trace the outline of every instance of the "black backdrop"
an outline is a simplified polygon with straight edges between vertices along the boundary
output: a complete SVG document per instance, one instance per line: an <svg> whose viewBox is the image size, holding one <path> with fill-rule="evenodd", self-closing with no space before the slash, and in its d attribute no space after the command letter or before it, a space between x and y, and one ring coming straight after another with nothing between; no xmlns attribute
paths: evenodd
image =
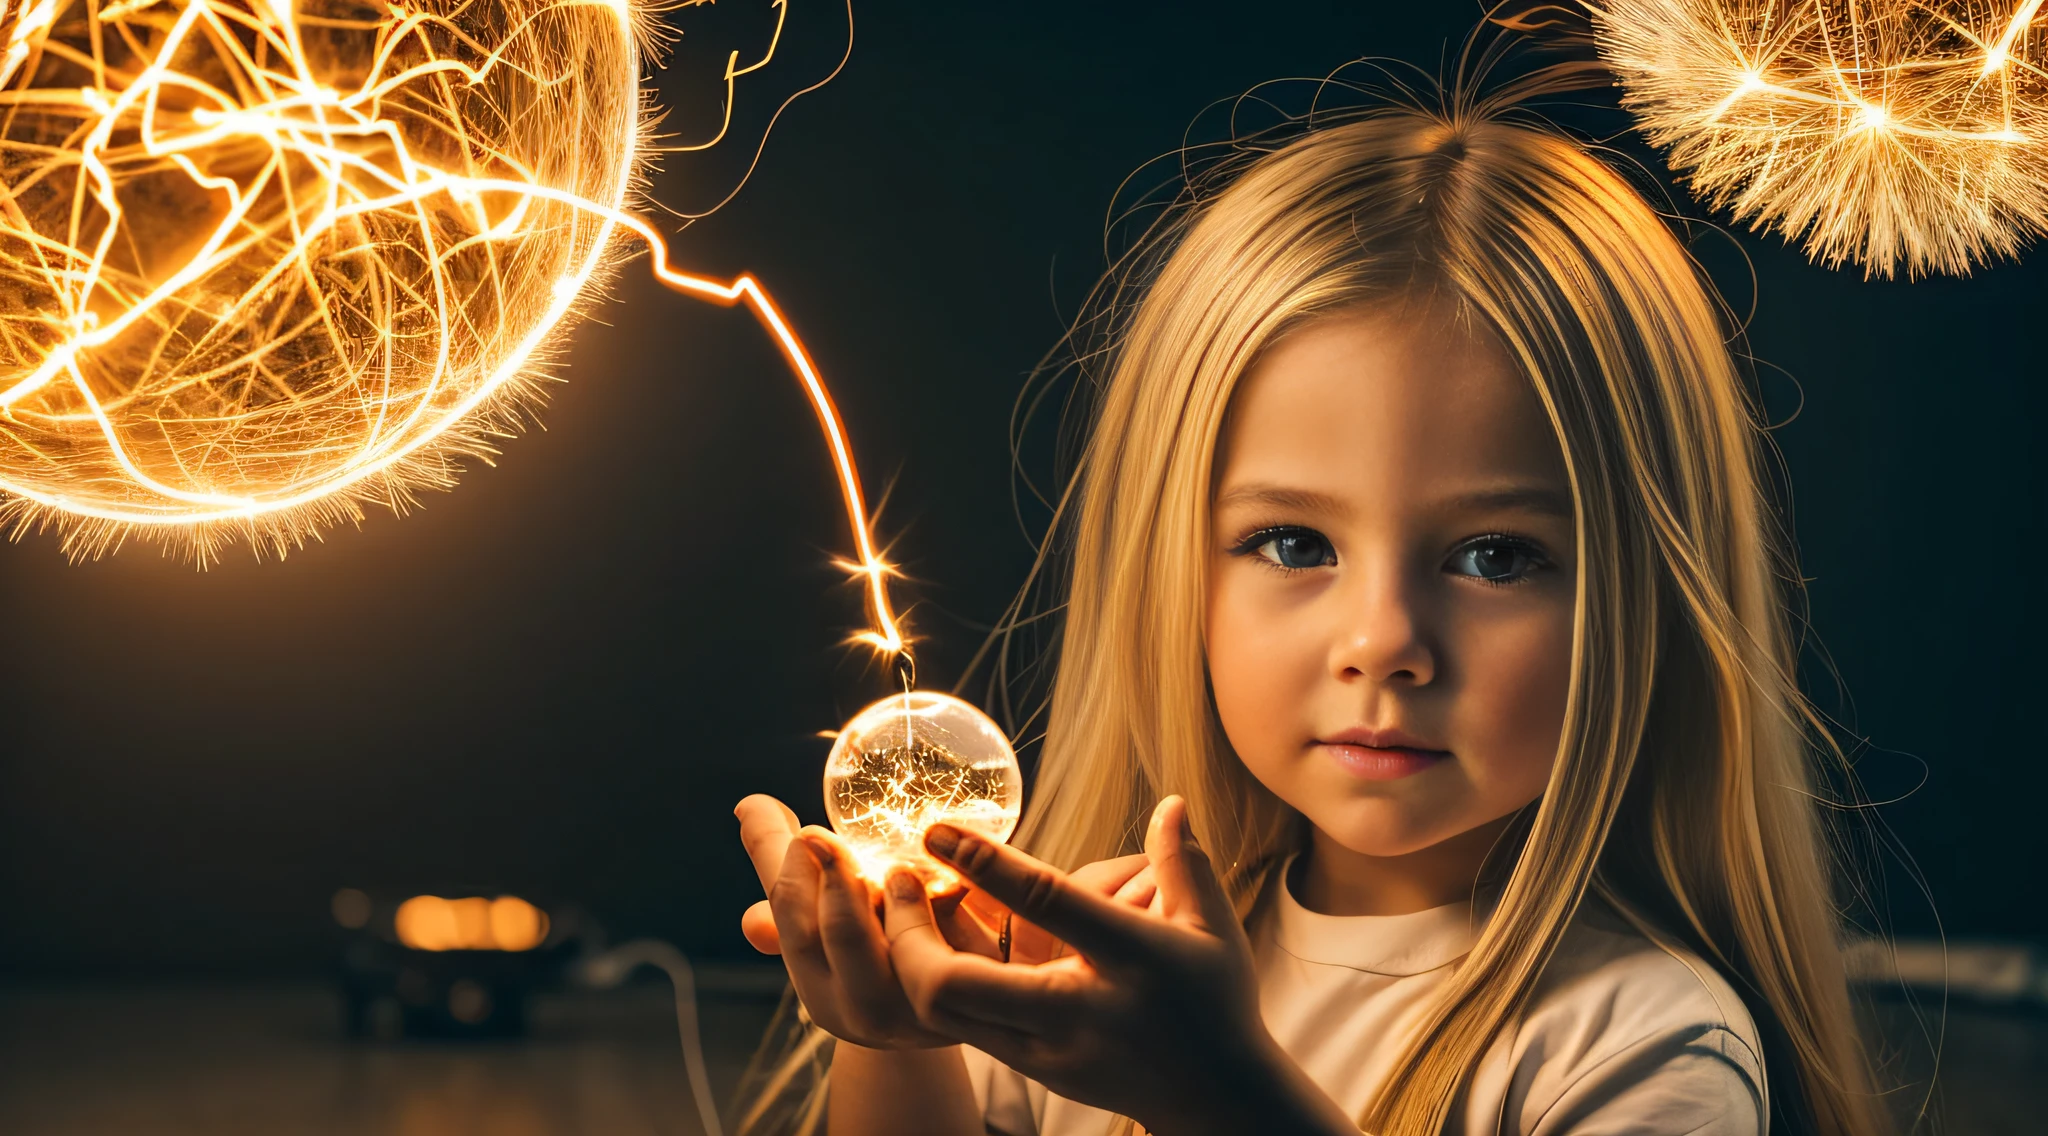
<svg viewBox="0 0 2048 1136"><path fill-rule="evenodd" d="M206 573L142 547L72 566L47 534L0 546L7 633L0 677L0 966L16 974L292 970L321 965L332 948L326 898L343 884L384 892L506 890L585 905L618 933L659 933L702 955L744 954L735 919L754 889L728 814L746 791L776 791L814 820L825 729L884 686L839 640L860 621L858 595L826 561L845 546L828 471L802 398L749 318L663 293L636 264L566 344L544 423L406 519L379 513L277 563L235 553ZM930 684L946 685L1022 575L1028 553L1009 508L1005 427L1016 390L1101 262L1102 214L1123 175L1167 148L1205 104L1275 76L1317 74L1362 53L1434 63L1479 15L1471 3L1300 2L1267 6L1174 2L929 5L865 4L851 65L836 83L790 108L736 203L678 238L679 259L709 272L755 271L771 285L833 380L872 485L895 481L882 524L912 574ZM2048 850L2037 737L2044 506L2035 439L2043 414L2037 333L2048 249L1962 280L1874 284L1744 234L1761 298L1752 331L1774 411L1805 407L1777 436L1792 478L1815 631L1844 679L1878 796L1926 785L1884 814L1923 868L1951 933L2039 936L2048 930L2035 874ZM821 0L796 3L783 55L742 91L734 147L668 162L654 196L686 210L719 197L779 97L828 71L845 36L844 15ZM657 79L685 134L715 114L715 64L766 28L765 5L681 11L682 52ZM1725 245L1706 250L1739 305L1751 283ZM1901 930L1931 928L1927 907L1898 909Z"/></svg>

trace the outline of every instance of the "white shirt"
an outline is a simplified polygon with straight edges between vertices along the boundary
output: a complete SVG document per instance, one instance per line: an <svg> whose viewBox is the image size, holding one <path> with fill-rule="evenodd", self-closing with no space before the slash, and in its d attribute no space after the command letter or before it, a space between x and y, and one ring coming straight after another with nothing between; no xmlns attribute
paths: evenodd
<svg viewBox="0 0 2048 1136"><path fill-rule="evenodd" d="M1653 943L1597 899L1589 898L1567 932L1518 1023L1496 1039L1477 1069L1447 1131L1472 1136L1764 1136L1768 1110L1761 1047L1752 1018L1727 982L1695 956ZM1290 894L1283 869L1258 903L1250 922L1264 1021L1276 1041L1348 1114L1362 1116L1455 965L1469 951L1477 931L1471 904L1461 903L1396 917L1333 917L1305 910ZM1058 1096L972 1048L963 1049L988 1128L1008 1136L1105 1136L1113 1116Z"/></svg>

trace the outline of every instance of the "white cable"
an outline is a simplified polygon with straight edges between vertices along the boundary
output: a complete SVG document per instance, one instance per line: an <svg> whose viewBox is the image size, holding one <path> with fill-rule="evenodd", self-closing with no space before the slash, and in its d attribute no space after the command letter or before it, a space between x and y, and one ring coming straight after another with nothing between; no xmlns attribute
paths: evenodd
<svg viewBox="0 0 2048 1136"><path fill-rule="evenodd" d="M593 989L607 989L619 986L641 965L650 965L665 971L673 986L678 1026L691 1091L707 1136L723 1136L722 1127L708 1082L697 1015L694 971L686 956L669 943L651 939L636 939L620 945L580 963L580 980Z"/></svg>

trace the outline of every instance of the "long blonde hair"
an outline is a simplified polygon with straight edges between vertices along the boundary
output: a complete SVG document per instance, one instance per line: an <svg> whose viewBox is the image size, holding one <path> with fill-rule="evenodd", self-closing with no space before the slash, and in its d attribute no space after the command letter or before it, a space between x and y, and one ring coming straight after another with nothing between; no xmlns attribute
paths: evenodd
<svg viewBox="0 0 2048 1136"><path fill-rule="evenodd" d="M1244 910L1277 863L1299 845L1301 821L1236 760L1209 698L1203 636L1211 481L1217 439L1238 380L1279 336L1334 309L1431 293L1493 337L1538 391L1563 451L1575 496L1579 545L1573 679L1557 761L1505 873L1498 907L1360 1124L1380 1136L1436 1136L1489 1044L1516 1019L1588 890L1710 961L1743 993L1763 1035L1775 1130L1861 1136L1886 1127L1851 1011L1816 788L1819 759L1837 755L1797 688L1783 583L1796 579L1770 504L1758 418L1730 349L1727 313L1672 231L1623 176L1571 139L1470 101L1444 109L1384 108L1247 156L1152 233L1148 267L1113 279L1121 311L1076 477L1057 502L1056 543L1065 583L1043 746L1019 843L1064 868L1135 850L1149 806L1167 792L1186 795L1194 828Z"/></svg>

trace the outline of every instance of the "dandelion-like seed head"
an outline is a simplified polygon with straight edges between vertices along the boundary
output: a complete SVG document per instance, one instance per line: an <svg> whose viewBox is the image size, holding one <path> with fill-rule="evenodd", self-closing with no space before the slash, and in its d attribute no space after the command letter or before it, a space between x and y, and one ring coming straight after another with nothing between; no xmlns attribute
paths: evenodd
<svg viewBox="0 0 2048 1136"><path fill-rule="evenodd" d="M1625 105L1702 197L1762 230L1776 230L1825 265L1860 264L1868 275L1963 273L1993 257L2010 256L2048 229L2048 39L2041 25L2040 0L1597 0L1592 5L1602 54L1621 77Z"/></svg>

